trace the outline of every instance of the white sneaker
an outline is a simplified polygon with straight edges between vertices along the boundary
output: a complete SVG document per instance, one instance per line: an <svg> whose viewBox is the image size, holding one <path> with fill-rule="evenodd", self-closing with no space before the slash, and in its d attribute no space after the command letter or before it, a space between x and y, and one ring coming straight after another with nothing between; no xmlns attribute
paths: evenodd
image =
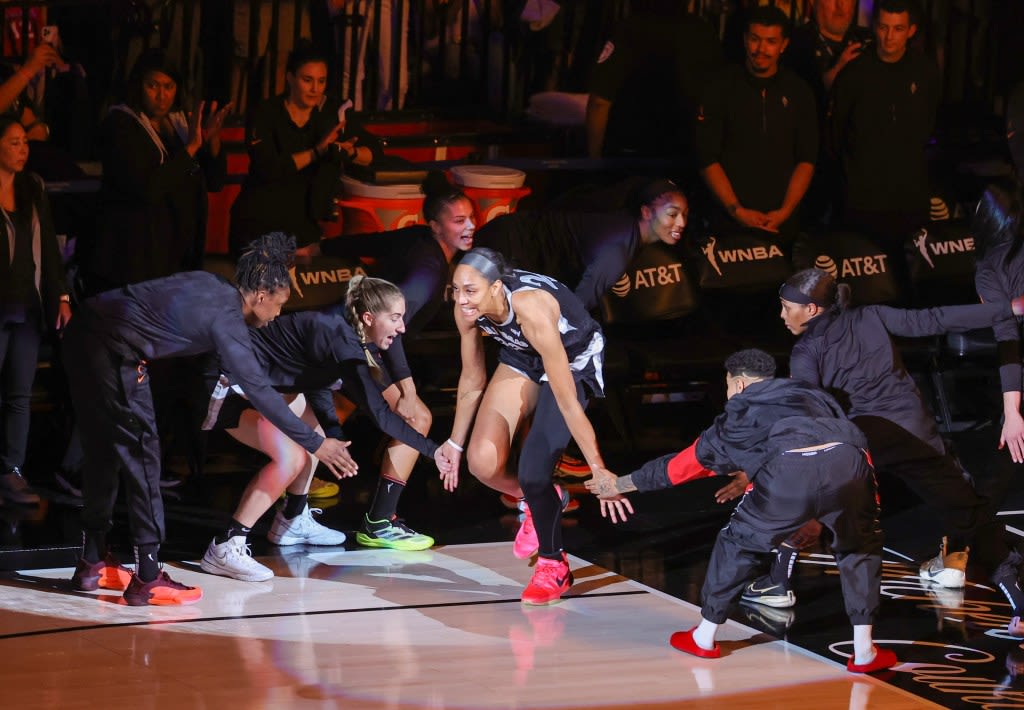
<svg viewBox="0 0 1024 710"><path fill-rule="evenodd" d="M953 589L963 588L965 584L965 573L968 560L969 548L961 552L947 553L947 539L943 537L938 555L922 564L919 570L919 576L922 580L929 581L938 586Z"/></svg>
<svg viewBox="0 0 1024 710"><path fill-rule="evenodd" d="M243 581L258 582L269 580L274 576L272 570L257 561L253 557L245 536L240 535L229 538L226 542L217 544L215 539L211 541L200 563L201 570L209 573L228 577Z"/></svg>
<svg viewBox="0 0 1024 710"><path fill-rule="evenodd" d="M301 514L290 520L286 519L280 510L276 515L267 538L273 543L282 546L299 544L326 545L342 545L346 539L345 534L341 532L322 525L312 518L311 510L307 505ZM320 513L321 509L313 509Z"/></svg>

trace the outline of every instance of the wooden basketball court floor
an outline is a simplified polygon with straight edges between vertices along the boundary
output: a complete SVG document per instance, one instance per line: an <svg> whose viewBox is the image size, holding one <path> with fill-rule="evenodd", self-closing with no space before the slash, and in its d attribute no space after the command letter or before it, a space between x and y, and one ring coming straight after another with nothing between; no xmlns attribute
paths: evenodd
<svg viewBox="0 0 1024 710"><path fill-rule="evenodd" d="M532 571L527 563L513 557L510 542L441 546L425 551L295 549L259 558L278 575L269 582L249 583L204 574L194 562L170 563L167 569L179 580L204 587L204 599L187 607L128 607L116 592L72 592L68 583L72 569L37 570L0 574L0 707L9 708L497 708L901 708L940 707L874 678L849 674L844 667L847 644L834 645L827 659L732 621L723 627L721 660L698 659L673 650L668 643L670 633L698 623L698 607L573 556L569 559L577 581L563 602L547 607L523 607L518 598Z"/></svg>

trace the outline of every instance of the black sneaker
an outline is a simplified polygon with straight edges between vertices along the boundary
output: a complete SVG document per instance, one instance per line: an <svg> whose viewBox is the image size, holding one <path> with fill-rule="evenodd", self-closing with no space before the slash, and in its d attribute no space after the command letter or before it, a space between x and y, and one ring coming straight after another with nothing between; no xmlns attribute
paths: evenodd
<svg viewBox="0 0 1024 710"><path fill-rule="evenodd" d="M747 585L741 597L744 602L753 603L775 608L786 608L794 606L796 602L795 595L788 585L788 581L779 583L773 582L769 577L762 577Z"/></svg>
<svg viewBox="0 0 1024 710"><path fill-rule="evenodd" d="M38 505L41 499L30 487L18 467L12 467L4 474L0 475L0 497L10 503L29 505Z"/></svg>
<svg viewBox="0 0 1024 710"><path fill-rule="evenodd" d="M108 552L104 559L95 563L90 563L80 558L72 578L71 582L73 589L81 591L94 591L101 588L121 591L126 589L133 577L132 571L120 564L116 558Z"/></svg>

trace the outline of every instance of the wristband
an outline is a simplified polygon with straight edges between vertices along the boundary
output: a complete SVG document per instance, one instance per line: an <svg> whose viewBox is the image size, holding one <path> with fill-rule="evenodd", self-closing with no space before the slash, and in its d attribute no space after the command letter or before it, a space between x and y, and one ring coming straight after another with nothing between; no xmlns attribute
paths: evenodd
<svg viewBox="0 0 1024 710"><path fill-rule="evenodd" d="M464 450L463 446L457 444L450 438L445 442L461 454Z"/></svg>

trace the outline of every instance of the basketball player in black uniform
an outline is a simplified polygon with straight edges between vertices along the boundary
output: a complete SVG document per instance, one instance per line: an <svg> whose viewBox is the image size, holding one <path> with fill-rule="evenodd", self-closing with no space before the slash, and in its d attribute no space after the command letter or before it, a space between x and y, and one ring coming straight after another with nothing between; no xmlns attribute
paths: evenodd
<svg viewBox="0 0 1024 710"><path fill-rule="evenodd" d="M552 483L553 466L571 437L575 439L589 466L596 470L604 466L593 429L584 411L591 396L603 396L602 366L604 339L600 328L568 288L547 276L509 269L500 253L477 247L466 254L453 274L455 318L461 337L462 369L451 436L442 447L442 454L454 465L450 474L442 474L446 490L454 490L458 482L458 462L465 446L469 471L489 487L527 500L528 509L513 549L521 559L539 553L534 575L521 598L527 604L555 603L572 584L572 577L562 546L560 519L563 502L561 493ZM517 478L505 470L510 446L517 429L531 413L534 419L521 449ZM491 380L487 380L482 337L485 332L499 345L499 364ZM467 441L470 425L474 423L472 439Z"/></svg>

